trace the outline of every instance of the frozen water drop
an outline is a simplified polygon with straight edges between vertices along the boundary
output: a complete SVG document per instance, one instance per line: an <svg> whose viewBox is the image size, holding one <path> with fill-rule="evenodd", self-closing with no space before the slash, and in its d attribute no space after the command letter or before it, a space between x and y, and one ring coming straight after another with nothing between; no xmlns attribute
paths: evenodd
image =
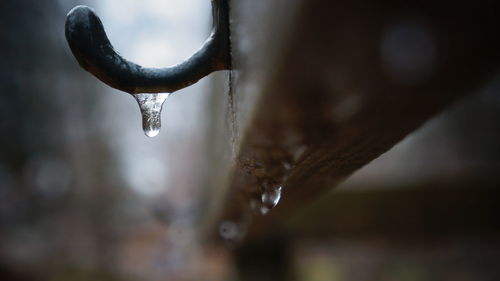
<svg viewBox="0 0 500 281"><path fill-rule="evenodd" d="M271 186L273 187L269 187L265 188L261 196L262 205L267 209L273 209L279 202L281 198L282 191L282 187L280 186ZM261 208L261 212L262 214L262 210Z"/></svg>
<svg viewBox="0 0 500 281"><path fill-rule="evenodd" d="M161 127L161 113L163 105L166 100L170 94L166 93L143 93L141 94L135 94L133 95L139 105L142 116L142 121L144 133L149 137L154 137L158 135L160 131Z"/></svg>
<svg viewBox="0 0 500 281"><path fill-rule="evenodd" d="M262 215L266 215L270 210L270 209L264 206L261 206L259 212L260 210L260 214Z"/></svg>
<svg viewBox="0 0 500 281"><path fill-rule="evenodd" d="M271 210L263 205L261 201L254 199L252 201L251 199L250 206L251 210L257 214L264 215L265 215Z"/></svg>
<svg viewBox="0 0 500 281"><path fill-rule="evenodd" d="M224 221L220 224L219 229L219 233L222 238L227 241L229 241L236 240L240 234L240 229L237 223L236 223L232 221Z"/></svg>
<svg viewBox="0 0 500 281"><path fill-rule="evenodd" d="M306 151L307 147L306 145L301 145L297 147L292 151L293 155L293 159L296 164L300 158L301 158L305 151Z"/></svg>
<svg viewBox="0 0 500 281"><path fill-rule="evenodd" d="M262 204L261 203L259 200L255 199L251 199L249 205L251 210L257 213L258 213L260 209Z"/></svg>
<svg viewBox="0 0 500 281"><path fill-rule="evenodd" d="M293 164L287 161L283 161L282 164L284 169L287 171L291 170L293 168Z"/></svg>

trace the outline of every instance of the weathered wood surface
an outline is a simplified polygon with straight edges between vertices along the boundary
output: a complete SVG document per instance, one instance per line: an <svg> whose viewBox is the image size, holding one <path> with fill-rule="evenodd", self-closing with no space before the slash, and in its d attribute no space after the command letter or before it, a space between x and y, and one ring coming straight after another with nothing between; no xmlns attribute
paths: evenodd
<svg viewBox="0 0 500 281"><path fill-rule="evenodd" d="M249 238L265 234L303 205L332 188L355 171L388 150L406 136L458 98L469 93L486 81L497 71L500 61L500 9L497 1L417 1L327 1L323 0L271 1L232 0L231 5L233 54L235 73L233 97L234 105L228 107L232 142L235 161L220 160L225 168L214 174L220 175L226 173L226 182L218 181L227 189L227 196L216 200L223 207L212 222L214 231L220 221L231 220L246 226L250 220ZM251 202L260 202L261 188L266 185L283 185L283 196L279 205L264 217L251 210Z"/></svg>

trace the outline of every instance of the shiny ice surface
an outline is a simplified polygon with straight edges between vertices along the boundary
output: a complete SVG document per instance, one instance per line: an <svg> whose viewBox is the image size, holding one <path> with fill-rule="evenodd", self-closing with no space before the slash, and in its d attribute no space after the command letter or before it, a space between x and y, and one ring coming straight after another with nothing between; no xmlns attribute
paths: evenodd
<svg viewBox="0 0 500 281"><path fill-rule="evenodd" d="M168 98L169 94L164 93L156 94L151 94L147 93L145 94L137 94L133 95L139 105L142 116L142 122L144 133L149 137L154 137L158 135L160 131L161 127L161 113L164 102Z"/></svg>

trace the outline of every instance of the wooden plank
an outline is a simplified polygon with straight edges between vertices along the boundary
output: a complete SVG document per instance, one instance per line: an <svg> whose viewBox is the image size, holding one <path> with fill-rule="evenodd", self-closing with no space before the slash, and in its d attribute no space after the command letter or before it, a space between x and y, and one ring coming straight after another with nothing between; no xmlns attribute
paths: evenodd
<svg viewBox="0 0 500 281"><path fill-rule="evenodd" d="M388 150L407 135L458 98L470 92L493 75L499 66L500 30L499 4L495 1L438 1L399 2L395 1L327 1L323 0L271 1L234 1L231 4L233 54L235 73L233 97L232 134L237 136L231 140L235 161L226 165L228 194L222 201L222 211L215 218L212 229L216 230L220 221L232 221L249 231L250 238L261 235L305 204L332 188L355 171ZM279 205L264 217L250 207L261 199L262 187L283 186L283 196Z"/></svg>

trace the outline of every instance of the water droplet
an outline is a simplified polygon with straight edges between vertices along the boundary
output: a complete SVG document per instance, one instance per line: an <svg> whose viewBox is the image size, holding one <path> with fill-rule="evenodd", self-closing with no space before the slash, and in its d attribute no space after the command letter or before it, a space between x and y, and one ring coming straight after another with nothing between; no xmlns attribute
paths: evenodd
<svg viewBox="0 0 500 281"><path fill-rule="evenodd" d="M165 101L170 94L166 93L144 93L140 94L135 94L133 95L139 105L141 111L142 117L142 121L144 133L149 137L153 137L157 136L160 131L161 127L161 113L163 105Z"/></svg>
<svg viewBox="0 0 500 281"><path fill-rule="evenodd" d="M338 122L342 122L347 120L358 113L362 107L363 99L360 95L356 94L351 94L342 100L334 107L333 112L333 121Z"/></svg>
<svg viewBox="0 0 500 281"><path fill-rule="evenodd" d="M381 43L381 56L384 68L391 78L402 84L410 85L414 85L421 82L430 77L435 70L438 46L429 26L417 20L408 19L389 26L384 33Z"/></svg>
<svg viewBox="0 0 500 281"><path fill-rule="evenodd" d="M256 199L251 199L249 205L251 210L257 213L259 212L261 205L262 205L260 201Z"/></svg>
<svg viewBox="0 0 500 281"><path fill-rule="evenodd" d="M261 196L261 199L263 207L270 210L274 208L279 202L281 198L282 191L282 187L280 186L271 186L273 187L269 187L265 188ZM262 213L263 209L261 207L261 215ZM267 211L264 212L267 213Z"/></svg>
<svg viewBox="0 0 500 281"><path fill-rule="evenodd" d="M256 199L252 199L250 202L250 206L251 210L256 214L265 215L271 210L269 208L265 207L261 201Z"/></svg>
<svg viewBox="0 0 500 281"><path fill-rule="evenodd" d="M282 164L284 169L288 171L292 169L293 168L293 164L287 161L283 161Z"/></svg>
<svg viewBox="0 0 500 281"><path fill-rule="evenodd" d="M240 233L240 230L238 224L232 221L224 221L220 224L219 229L219 233L222 238L227 241L231 241L235 240L239 237Z"/></svg>
<svg viewBox="0 0 500 281"><path fill-rule="evenodd" d="M63 197L69 190L72 179L72 171L69 165L65 161L49 156L45 156L43 157L35 157L29 161L24 170L26 182L32 189L34 193L41 196L46 200L54 200Z"/></svg>
<svg viewBox="0 0 500 281"><path fill-rule="evenodd" d="M260 210L260 214L262 215L266 215L270 210L270 209L264 206L261 206L259 212Z"/></svg>
<svg viewBox="0 0 500 281"><path fill-rule="evenodd" d="M293 160L296 164L300 158L301 158L305 151L306 151L307 147L306 145L301 145L297 147L292 151Z"/></svg>

